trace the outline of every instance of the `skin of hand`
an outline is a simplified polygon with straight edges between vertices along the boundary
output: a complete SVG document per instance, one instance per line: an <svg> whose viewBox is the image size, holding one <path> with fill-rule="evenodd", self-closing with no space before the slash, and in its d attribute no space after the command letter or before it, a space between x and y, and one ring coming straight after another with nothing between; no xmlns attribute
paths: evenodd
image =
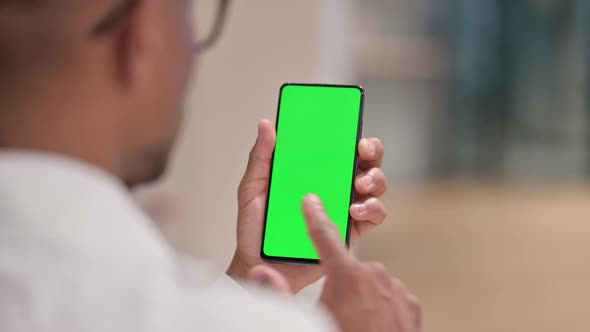
<svg viewBox="0 0 590 332"><path fill-rule="evenodd" d="M228 275L235 279L247 279L249 271L256 266L261 265L271 267L287 279L292 292L295 293L318 280L326 274L320 266L311 266L276 264L269 264L262 261L260 257L260 252L265 216L265 208L268 191L272 157L276 141L276 131L274 126L269 120L261 120L258 126L258 138L250 154L248 166L239 188L238 199L237 248L232 261L227 271ZM351 229L351 245L354 246L362 236L380 224L385 220L387 213L383 203L379 198L387 191L387 180L381 168L384 152L383 142L376 138L369 138L360 140L358 149L359 157L357 176L354 183L356 201L349 207L352 218Z"/></svg>
<svg viewBox="0 0 590 332"><path fill-rule="evenodd" d="M375 262L364 263L357 260L343 248L337 228L327 215L319 197L309 194L304 200L303 208L309 233L320 256L321 266L326 274L326 280L320 300L328 309L343 332L361 331L365 332L380 331L403 332L417 332L421 330L421 307L416 297L410 293L400 280L391 277L383 265Z"/></svg>

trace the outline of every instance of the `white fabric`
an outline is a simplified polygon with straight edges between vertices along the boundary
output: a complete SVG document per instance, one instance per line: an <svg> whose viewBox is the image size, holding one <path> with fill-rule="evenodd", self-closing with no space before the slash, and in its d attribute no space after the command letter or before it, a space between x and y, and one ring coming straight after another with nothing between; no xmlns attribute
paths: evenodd
<svg viewBox="0 0 590 332"><path fill-rule="evenodd" d="M83 163L54 155L0 150L0 331L4 332L171 331L332 331L334 325L320 308L306 309L297 304L258 290L245 290L228 277L212 278L204 266L176 256L141 210L134 203L123 186L109 174Z"/></svg>

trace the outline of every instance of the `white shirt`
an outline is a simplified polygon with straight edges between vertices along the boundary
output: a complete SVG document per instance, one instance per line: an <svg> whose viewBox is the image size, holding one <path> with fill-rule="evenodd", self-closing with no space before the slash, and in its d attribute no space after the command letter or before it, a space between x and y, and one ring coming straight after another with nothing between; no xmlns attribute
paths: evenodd
<svg viewBox="0 0 590 332"><path fill-rule="evenodd" d="M203 266L178 257L162 238L147 217L135 204L122 184L109 174L83 163L54 155L0 150L0 331L5 332L172 331L332 331L334 325L320 308L304 308L294 303L258 290L245 290L229 279L211 277Z"/></svg>

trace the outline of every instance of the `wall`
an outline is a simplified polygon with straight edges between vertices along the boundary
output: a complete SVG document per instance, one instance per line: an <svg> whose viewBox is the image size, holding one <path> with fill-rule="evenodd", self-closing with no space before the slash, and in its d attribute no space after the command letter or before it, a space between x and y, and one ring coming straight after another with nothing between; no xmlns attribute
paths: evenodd
<svg viewBox="0 0 590 332"><path fill-rule="evenodd" d="M423 306L424 331L450 332L461 331L496 332L501 331L539 332L562 331L590 331L587 300L590 296L590 265L587 260L590 249L589 235L590 190L587 186L521 187L512 185L441 183L423 188L397 188L386 196L385 201L390 210L390 216L378 231L372 233L361 243L360 254L362 258L381 261L420 298Z"/></svg>

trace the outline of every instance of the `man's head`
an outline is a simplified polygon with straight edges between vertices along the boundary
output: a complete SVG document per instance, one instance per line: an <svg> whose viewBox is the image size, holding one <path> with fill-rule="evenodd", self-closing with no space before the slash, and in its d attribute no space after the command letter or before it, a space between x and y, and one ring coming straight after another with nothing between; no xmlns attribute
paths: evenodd
<svg viewBox="0 0 590 332"><path fill-rule="evenodd" d="M68 154L95 164L115 174L131 185L155 179L162 173L179 127L184 94L194 55L190 0L0 0L0 147L47 150Z"/></svg>

